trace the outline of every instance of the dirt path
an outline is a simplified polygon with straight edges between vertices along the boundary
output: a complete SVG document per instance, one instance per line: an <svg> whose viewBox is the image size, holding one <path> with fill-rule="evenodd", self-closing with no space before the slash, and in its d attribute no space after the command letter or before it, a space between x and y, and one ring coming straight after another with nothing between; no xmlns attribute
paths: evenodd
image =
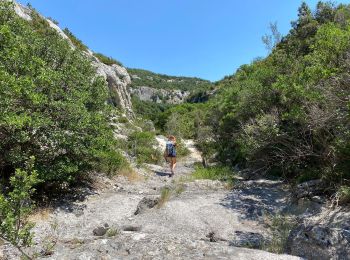
<svg viewBox="0 0 350 260"><path fill-rule="evenodd" d="M268 233L261 223L264 212L275 212L287 196L276 182L261 181L258 186L256 182L246 182L245 187L231 191L224 188L223 184L217 181L198 180L191 182L183 182L184 178L193 172L193 164L201 158L191 141L186 141L192 155L179 162L174 179L167 176L169 170L163 166L153 165L147 165L148 170L140 170L143 180L132 182L121 176L111 184L110 188L98 194L88 196L84 201L62 206L51 213L43 220L37 220L36 235L35 240L37 245L35 250L45 252L49 255L44 259L82 259L199 259L298 259L297 257L271 254L260 250L242 248L233 245L244 245L248 243L250 247L257 247ZM162 192L164 201L162 208L154 204L160 197ZM7 247L5 253L15 257L12 249ZM162 144L163 137L158 137L158 141ZM166 198L165 194L170 194L170 198ZM99 236L108 230L107 234Z"/></svg>

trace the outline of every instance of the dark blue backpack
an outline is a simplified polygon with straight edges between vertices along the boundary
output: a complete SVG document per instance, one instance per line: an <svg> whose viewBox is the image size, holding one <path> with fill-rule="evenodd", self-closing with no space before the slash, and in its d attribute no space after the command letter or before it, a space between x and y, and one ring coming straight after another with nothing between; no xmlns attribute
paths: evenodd
<svg viewBox="0 0 350 260"><path fill-rule="evenodd" d="M168 157L175 157L176 155L176 151L174 143L170 142L167 142L166 145L166 153Z"/></svg>

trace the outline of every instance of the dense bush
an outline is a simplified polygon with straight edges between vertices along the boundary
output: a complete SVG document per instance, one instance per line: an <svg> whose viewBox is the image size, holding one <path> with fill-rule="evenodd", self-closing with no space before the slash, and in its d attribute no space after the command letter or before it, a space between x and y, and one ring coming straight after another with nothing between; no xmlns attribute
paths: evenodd
<svg viewBox="0 0 350 260"><path fill-rule="evenodd" d="M135 113L143 118L147 119L152 120L159 129L161 125L165 123L161 122L160 123L162 113L167 110L170 106L171 105L161 103L157 103L149 101L143 101L138 98L138 97L133 95L132 97L132 101L133 107Z"/></svg>
<svg viewBox="0 0 350 260"><path fill-rule="evenodd" d="M16 16L10 3L0 1L0 156L0 171L4 182L14 173L16 168L22 168L24 164L31 156L35 156L36 160L35 169L44 184L74 181L78 175L92 169L98 169L102 167L104 171L115 171L121 163L122 158L114 149L112 132L108 124L109 107L105 103L107 92L104 80L95 76L95 72L88 61L79 49L73 50L65 40L49 27L48 23L33 11L33 20L28 22Z"/></svg>
<svg viewBox="0 0 350 260"><path fill-rule="evenodd" d="M252 64L241 66L234 75L227 77L217 84L220 90L214 100L209 101L206 124L213 133L208 140L217 152L217 156L223 163L239 164L261 174L272 173L301 180L312 178L325 178L334 184L341 182L350 184L350 103L349 99L350 65L349 59L350 39L350 5L341 5L336 7L329 3L319 3L314 14L304 2L299 9L298 20L292 23L293 27L289 34L282 39L267 58L255 60Z"/></svg>
<svg viewBox="0 0 350 260"><path fill-rule="evenodd" d="M162 155L161 153L157 148L157 142L155 138L155 134L151 132L145 132L147 131L141 132L136 131L129 135L128 140L128 148L129 154L135 157L136 161L138 164L147 163L158 163L161 159Z"/></svg>

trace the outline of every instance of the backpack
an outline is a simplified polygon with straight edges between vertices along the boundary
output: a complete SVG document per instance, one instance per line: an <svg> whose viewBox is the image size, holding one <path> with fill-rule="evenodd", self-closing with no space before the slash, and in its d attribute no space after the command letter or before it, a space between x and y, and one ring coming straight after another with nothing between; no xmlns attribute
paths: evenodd
<svg viewBox="0 0 350 260"><path fill-rule="evenodd" d="M166 145L166 153L168 157L172 157L176 156L175 144L172 142L167 142Z"/></svg>

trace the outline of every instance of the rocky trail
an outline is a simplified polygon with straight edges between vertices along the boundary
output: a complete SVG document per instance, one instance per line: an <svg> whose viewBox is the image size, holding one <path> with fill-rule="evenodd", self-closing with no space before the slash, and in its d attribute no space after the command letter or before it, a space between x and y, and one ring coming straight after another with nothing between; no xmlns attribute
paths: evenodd
<svg viewBox="0 0 350 260"><path fill-rule="evenodd" d="M275 213L285 201L288 195L283 191L281 183L267 180L241 182L240 187L228 191L221 182L206 180L184 181L193 171L194 163L200 161L200 155L191 142L186 142L192 154L179 162L174 179L168 177L169 170L163 165L147 165L147 169L140 169L133 179L120 176L113 180L105 181L104 188L96 191L84 199L80 198L73 202L65 203L50 212L39 214L36 219L34 252L41 252L39 258L48 259L92 259L220 259L300 259L293 256L273 254L260 250L241 247L259 248L268 233L262 222L266 212ZM15 260L18 256L15 250L9 246L5 246L3 254ZM160 144L163 139L158 137Z"/></svg>

